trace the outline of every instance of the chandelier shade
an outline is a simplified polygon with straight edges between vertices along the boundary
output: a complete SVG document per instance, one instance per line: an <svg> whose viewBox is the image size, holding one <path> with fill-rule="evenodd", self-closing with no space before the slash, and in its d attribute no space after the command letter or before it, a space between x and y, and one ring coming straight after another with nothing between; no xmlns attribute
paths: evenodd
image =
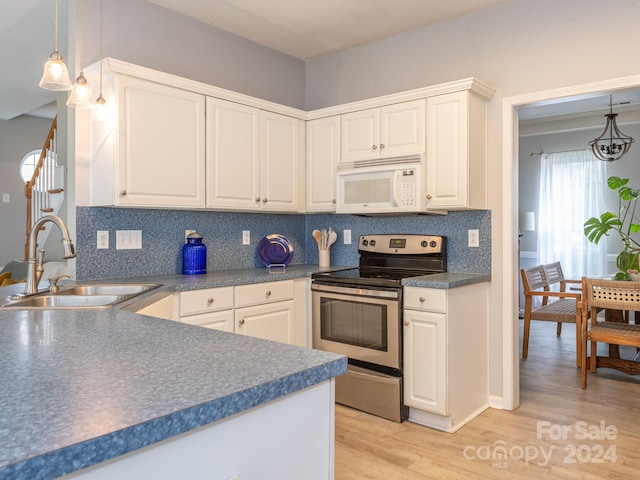
<svg viewBox="0 0 640 480"><path fill-rule="evenodd" d="M612 99L610 96L610 113L603 115L607 118L604 130L599 137L589 142L593 153L598 159L609 162L617 160L627 153L634 140L633 138L622 133L617 125L616 118L618 114L612 112Z"/></svg>

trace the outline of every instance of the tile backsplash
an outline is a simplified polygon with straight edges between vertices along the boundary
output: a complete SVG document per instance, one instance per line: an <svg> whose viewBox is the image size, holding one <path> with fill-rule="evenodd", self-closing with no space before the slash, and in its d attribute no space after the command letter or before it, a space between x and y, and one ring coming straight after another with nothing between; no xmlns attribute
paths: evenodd
<svg viewBox="0 0 640 480"><path fill-rule="evenodd" d="M207 247L207 271L241 268L265 267L256 255L257 244L267 234L278 233L287 237L293 245L294 251L292 263L318 263L318 250L311 233L315 229L332 227L338 234L338 239L331 249L331 264L350 266L358 264L357 242L360 235L376 233L418 233L447 236L448 271L489 274L491 266L491 224L490 210L451 212L445 216L418 215L383 217L365 217L349 215L317 214L303 215L143 209L92 207L77 207L76 274L79 279L175 274L181 272L181 254L186 229L195 230L203 236L203 241ZM142 250L116 250L116 230L142 230ZM109 231L109 249L96 249L96 233L99 229ZM472 248L467 246L467 229L479 229L480 247ZM343 240L343 229L351 229L352 244L344 245ZM245 229L250 231L250 245L242 245L242 233Z"/></svg>

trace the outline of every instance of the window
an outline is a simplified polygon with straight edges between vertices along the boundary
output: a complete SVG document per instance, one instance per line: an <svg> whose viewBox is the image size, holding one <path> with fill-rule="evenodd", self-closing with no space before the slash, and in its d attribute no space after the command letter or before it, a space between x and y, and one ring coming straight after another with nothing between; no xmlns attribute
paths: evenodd
<svg viewBox="0 0 640 480"><path fill-rule="evenodd" d="M24 183L25 183L31 180L41 153L41 150L32 150L25 155L20 163L20 175Z"/></svg>
<svg viewBox="0 0 640 480"><path fill-rule="evenodd" d="M597 246L587 240L583 228L584 223L589 217L598 216L605 210L606 170L606 163L597 159L590 150L574 151L543 154L540 175L539 217L538 232L538 260L543 264L560 261L566 278L580 278L584 276L604 276L606 272L606 241L601 241Z"/></svg>

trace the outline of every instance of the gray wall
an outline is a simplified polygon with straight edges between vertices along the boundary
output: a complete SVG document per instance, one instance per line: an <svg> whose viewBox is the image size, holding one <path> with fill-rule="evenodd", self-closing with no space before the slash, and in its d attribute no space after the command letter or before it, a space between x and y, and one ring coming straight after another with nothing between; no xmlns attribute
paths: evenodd
<svg viewBox="0 0 640 480"><path fill-rule="evenodd" d="M212 27L201 22L177 14L169 10L143 0L111 0L103 3L103 55L166 72L297 108L305 108L305 66L304 62ZM91 64L99 59L99 2L85 2L85 64Z"/></svg>
<svg viewBox="0 0 640 480"><path fill-rule="evenodd" d="M32 150L41 149L51 126L51 120L30 116L20 116L10 120L0 120L0 194L9 193L11 203L1 203L1 194L0 198L0 217L2 225L0 227L0 268L9 261L24 258L26 207L26 202L24 194L24 185L19 175L19 165L25 154Z"/></svg>

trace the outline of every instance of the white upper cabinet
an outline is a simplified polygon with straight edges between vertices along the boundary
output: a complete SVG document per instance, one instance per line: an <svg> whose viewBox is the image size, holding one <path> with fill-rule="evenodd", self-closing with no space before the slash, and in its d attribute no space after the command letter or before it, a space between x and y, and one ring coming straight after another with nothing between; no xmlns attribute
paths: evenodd
<svg viewBox="0 0 640 480"><path fill-rule="evenodd" d="M461 91L427 98L427 207L434 209L487 209L486 135L486 99L467 91Z"/></svg>
<svg viewBox="0 0 640 480"><path fill-rule="evenodd" d="M307 176L306 187L306 212L334 212L336 208L336 167L340 159L340 115L329 117L308 121L306 125L307 134L306 139L306 172Z"/></svg>
<svg viewBox="0 0 640 480"><path fill-rule="evenodd" d="M260 110L255 108L228 101L212 98L207 98L206 168L207 172L207 208L257 209L256 199L260 195L260 159L259 144Z"/></svg>
<svg viewBox="0 0 640 480"><path fill-rule="evenodd" d="M265 211L288 212L304 211L304 181L305 130L303 121L283 115L266 111L261 111L261 153L260 208Z"/></svg>
<svg viewBox="0 0 640 480"><path fill-rule="evenodd" d="M114 102L117 109L111 109L112 115L105 122L91 121L88 151L91 191L88 205L157 207L203 208L205 197L204 166L205 146L205 97L199 94L129 76L111 76L107 79L110 89L109 101Z"/></svg>
<svg viewBox="0 0 640 480"><path fill-rule="evenodd" d="M294 118L215 98L207 98L207 208L295 212L302 208L300 198L304 193L304 133L303 122Z"/></svg>
<svg viewBox="0 0 640 480"><path fill-rule="evenodd" d="M425 149L425 99L419 99L366 110L343 114L341 122L341 161L344 162L410 155L424 153Z"/></svg>

